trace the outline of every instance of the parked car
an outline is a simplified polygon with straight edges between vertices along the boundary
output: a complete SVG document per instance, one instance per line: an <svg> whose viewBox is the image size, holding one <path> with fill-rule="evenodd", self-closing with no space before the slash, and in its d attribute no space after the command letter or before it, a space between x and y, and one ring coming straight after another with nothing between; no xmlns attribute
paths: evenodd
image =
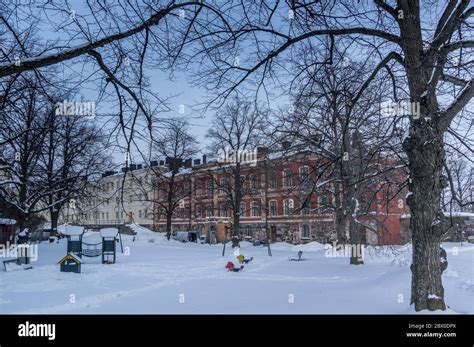
<svg viewBox="0 0 474 347"><path fill-rule="evenodd" d="M28 241L34 243L38 242L47 241L52 233L52 229L39 229L35 230L32 230L27 232L27 237Z"/></svg>

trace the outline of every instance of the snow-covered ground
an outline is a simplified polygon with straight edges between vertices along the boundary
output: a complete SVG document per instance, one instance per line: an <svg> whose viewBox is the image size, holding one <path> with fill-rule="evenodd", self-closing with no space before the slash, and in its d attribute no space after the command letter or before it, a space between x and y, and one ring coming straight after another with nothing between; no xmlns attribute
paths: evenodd
<svg viewBox="0 0 474 347"><path fill-rule="evenodd" d="M226 247L226 256L222 258L222 245L202 245L169 241L147 229L135 226L137 237L123 236L124 254L119 251L116 265L102 265L99 258L83 258L82 274L60 272L58 262L66 253L66 241L39 244L38 259L30 270L0 271L0 313L291 313L413 313L413 308L409 306L410 292L410 246L377 249L371 248L365 250L365 266L350 266L347 257L328 257L323 245L315 243L297 246L281 243L272 245L273 256L269 257L265 247L255 247L248 243L242 243L241 254L255 259L240 272L227 272L224 267L229 260L237 263L231 248ZM445 243L449 265L443 276L448 313L474 313L474 244ZM84 235L84 242L92 243L100 240L99 233ZM297 262L287 260L296 257L298 250L303 250L303 261Z"/></svg>

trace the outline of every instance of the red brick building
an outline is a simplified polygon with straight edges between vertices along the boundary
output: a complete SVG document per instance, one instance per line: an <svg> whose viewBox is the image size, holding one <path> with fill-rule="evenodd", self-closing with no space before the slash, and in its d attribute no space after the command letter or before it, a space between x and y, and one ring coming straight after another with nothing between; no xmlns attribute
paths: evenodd
<svg viewBox="0 0 474 347"><path fill-rule="evenodd" d="M241 239L252 241L258 239L265 242L267 233L272 241L286 241L292 243L304 243L312 241L329 242L336 237L335 231L334 198L330 183L322 184L317 167L317 157L302 152L289 156L269 156L265 150L259 150L256 160L242 164L243 197L240 209L240 231ZM230 197L225 188L232 185L232 176L227 169L233 163L222 163L217 160L202 164L198 161L194 161L195 165L188 165L178 177L181 182L180 189L187 189L174 213L172 223L173 231L193 231L199 236L204 235L208 241L221 242L228 239L223 230L232 228L233 210ZM370 199L370 205L367 210L358 220L365 228L365 242L373 244L399 244L408 242L406 235L408 228L407 209L404 195L393 184L381 186L375 181L373 195ZM155 217L155 228L163 231L167 220L160 208L156 206ZM167 199L159 182L155 189L155 199ZM402 182L402 177L399 172L395 177L399 177Z"/></svg>

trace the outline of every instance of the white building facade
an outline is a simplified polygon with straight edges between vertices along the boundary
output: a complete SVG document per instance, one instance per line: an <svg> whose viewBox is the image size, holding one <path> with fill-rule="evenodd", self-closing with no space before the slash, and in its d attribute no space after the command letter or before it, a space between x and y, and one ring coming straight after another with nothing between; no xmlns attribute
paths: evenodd
<svg viewBox="0 0 474 347"><path fill-rule="evenodd" d="M60 223L71 223L83 225L106 225L129 224L134 223L149 227L153 227L154 198L154 191L153 186L156 176L154 173L159 168L155 167L153 168L141 168L125 172L118 173L110 171L105 173L102 178L94 182L91 182L86 191L75 199L71 199L61 212Z"/></svg>

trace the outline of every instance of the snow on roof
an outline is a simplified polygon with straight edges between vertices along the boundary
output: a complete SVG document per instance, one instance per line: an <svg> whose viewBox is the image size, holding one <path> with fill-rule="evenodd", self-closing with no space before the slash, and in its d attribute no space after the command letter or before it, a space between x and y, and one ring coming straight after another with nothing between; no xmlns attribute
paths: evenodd
<svg viewBox="0 0 474 347"><path fill-rule="evenodd" d="M62 263L68 259L71 259L77 263L77 264L81 264L82 262L81 258L76 254L72 252L70 252L60 260L59 259L58 263Z"/></svg>
<svg viewBox="0 0 474 347"><path fill-rule="evenodd" d="M104 228L100 230L101 237L116 237L118 234L118 229L116 228Z"/></svg>
<svg viewBox="0 0 474 347"><path fill-rule="evenodd" d="M64 225L60 225L62 226L58 226L57 231L58 229L58 233L70 236L77 236L83 234L84 230L84 227L80 226Z"/></svg>
<svg viewBox="0 0 474 347"><path fill-rule="evenodd" d="M445 211L443 212L446 217L469 217L474 218L474 213L464 212L459 212L453 211L451 212Z"/></svg>
<svg viewBox="0 0 474 347"><path fill-rule="evenodd" d="M4 218L0 218L0 224L6 225L10 225L18 223L17 222L17 221L13 219Z"/></svg>

